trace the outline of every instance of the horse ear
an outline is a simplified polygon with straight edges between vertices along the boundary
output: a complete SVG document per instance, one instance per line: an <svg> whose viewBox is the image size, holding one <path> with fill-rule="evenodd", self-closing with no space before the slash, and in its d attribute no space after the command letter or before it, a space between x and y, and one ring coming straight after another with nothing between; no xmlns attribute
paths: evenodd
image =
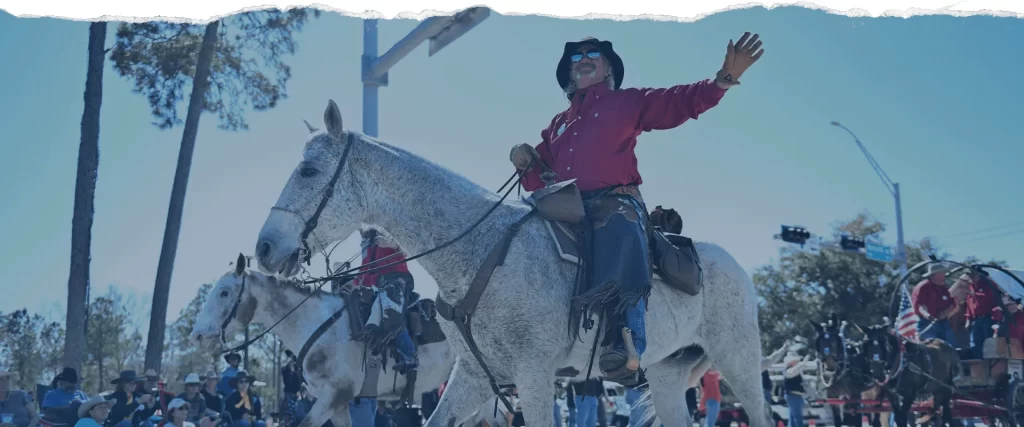
<svg viewBox="0 0 1024 427"><path fill-rule="evenodd" d="M319 129L310 124L309 122L304 119L303 120L303 121L307 128L310 134L317 132Z"/></svg>
<svg viewBox="0 0 1024 427"><path fill-rule="evenodd" d="M244 255L240 253L236 261L235 266L235 275L240 276L244 273L246 266L246 259Z"/></svg>
<svg viewBox="0 0 1024 427"><path fill-rule="evenodd" d="M324 119L328 134L335 138L340 140L343 134L343 120L339 108L333 99L329 101L326 111L325 109Z"/></svg>

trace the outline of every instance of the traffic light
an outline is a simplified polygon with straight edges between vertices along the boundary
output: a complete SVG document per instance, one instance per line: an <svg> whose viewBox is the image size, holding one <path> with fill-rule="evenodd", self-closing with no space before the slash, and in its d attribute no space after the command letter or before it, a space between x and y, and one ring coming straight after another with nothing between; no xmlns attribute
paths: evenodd
<svg viewBox="0 0 1024 427"><path fill-rule="evenodd" d="M840 246L843 250L850 251L857 251L860 249L865 248L865 240L862 238L855 237L843 235L840 241Z"/></svg>
<svg viewBox="0 0 1024 427"><path fill-rule="evenodd" d="M780 239L788 243L804 244L811 238L811 233L803 227L782 225L781 230Z"/></svg>

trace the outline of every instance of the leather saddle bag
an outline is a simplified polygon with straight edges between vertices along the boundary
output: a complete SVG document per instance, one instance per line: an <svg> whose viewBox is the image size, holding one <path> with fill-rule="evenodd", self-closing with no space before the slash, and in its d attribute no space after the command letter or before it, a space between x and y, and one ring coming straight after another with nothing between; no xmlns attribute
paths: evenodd
<svg viewBox="0 0 1024 427"><path fill-rule="evenodd" d="M703 289L703 272L699 257L692 240L683 236L664 233L659 227L653 227L651 235L651 247L654 264L654 272L660 276L668 285L692 296L697 294Z"/></svg>

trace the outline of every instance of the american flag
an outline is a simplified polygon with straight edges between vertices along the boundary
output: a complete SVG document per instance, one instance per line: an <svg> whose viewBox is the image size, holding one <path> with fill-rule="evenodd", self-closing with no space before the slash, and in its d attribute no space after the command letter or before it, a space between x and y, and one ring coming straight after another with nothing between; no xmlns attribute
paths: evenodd
<svg viewBox="0 0 1024 427"><path fill-rule="evenodd" d="M896 329L901 336L914 340L918 340L917 325L919 318L916 314L912 306L910 296L905 286L901 286L901 297L899 309L898 319L896 323Z"/></svg>

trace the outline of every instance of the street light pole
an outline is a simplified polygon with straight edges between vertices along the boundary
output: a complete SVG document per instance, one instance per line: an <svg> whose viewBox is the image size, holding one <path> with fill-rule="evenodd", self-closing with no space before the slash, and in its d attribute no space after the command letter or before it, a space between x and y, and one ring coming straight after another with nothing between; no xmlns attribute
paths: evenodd
<svg viewBox="0 0 1024 427"><path fill-rule="evenodd" d="M902 217L901 196L899 183L893 182L853 132L836 121L832 121L831 125L836 126L846 131L853 137L856 144L884 184L894 199L896 212L897 241L896 256L900 263L899 267L901 277L905 275L908 271L906 250L904 244L904 237Z"/></svg>
<svg viewBox="0 0 1024 427"><path fill-rule="evenodd" d="M489 16L490 10L485 7L474 7L459 12L452 16L435 16L426 19L382 55L378 56L378 19L364 19L364 35L361 68L361 77L363 84L363 133L372 137L379 137L378 120L379 103L378 94L379 88L388 86L388 70L425 41L430 41L428 56L431 56L470 30Z"/></svg>

